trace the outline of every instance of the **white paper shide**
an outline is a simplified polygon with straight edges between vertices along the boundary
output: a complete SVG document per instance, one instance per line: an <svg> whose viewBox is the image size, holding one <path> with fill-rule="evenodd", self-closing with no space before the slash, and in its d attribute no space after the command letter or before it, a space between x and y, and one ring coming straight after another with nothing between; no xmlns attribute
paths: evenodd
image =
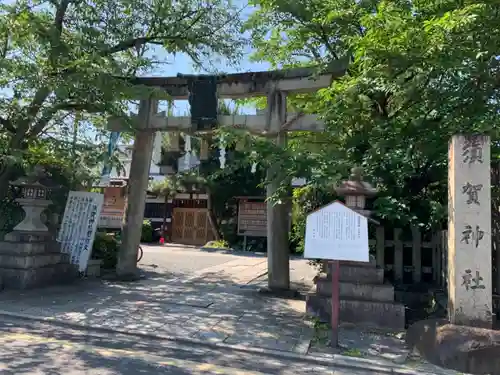
<svg viewBox="0 0 500 375"><path fill-rule="evenodd" d="M78 192L69 192L68 200L66 206L57 241L61 243L61 252L70 254L71 264L78 265L79 271L83 273L86 269L90 258L98 222L103 204L104 196L98 193Z"/></svg>
<svg viewBox="0 0 500 375"><path fill-rule="evenodd" d="M368 222L367 218L339 202L334 202L308 215L306 222L306 227L304 257L315 259L340 260L369 262Z"/></svg>

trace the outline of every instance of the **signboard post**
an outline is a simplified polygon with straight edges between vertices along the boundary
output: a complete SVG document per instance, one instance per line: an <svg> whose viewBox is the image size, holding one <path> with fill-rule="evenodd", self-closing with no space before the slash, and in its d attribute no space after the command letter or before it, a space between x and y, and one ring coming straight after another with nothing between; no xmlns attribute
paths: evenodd
<svg viewBox="0 0 500 375"><path fill-rule="evenodd" d="M249 197L244 199L240 199L238 203L238 235L242 235L244 240L243 245L243 250L246 251L247 247L247 237L267 237L267 205L264 199L252 199Z"/></svg>
<svg viewBox="0 0 500 375"><path fill-rule="evenodd" d="M332 333L331 346L338 346L338 335L340 304L339 274L340 268L340 261L350 261L369 262L368 221L366 217L347 207L339 201L335 201L309 214L306 220L306 225L304 257L312 259L322 259L330 261L332 284L331 319Z"/></svg>
<svg viewBox="0 0 500 375"><path fill-rule="evenodd" d="M247 199L249 200L240 200L238 207L238 235L257 237L267 237L267 211L266 202L261 200L260 201Z"/></svg>
<svg viewBox="0 0 500 375"><path fill-rule="evenodd" d="M267 203L265 197L236 197L239 199L238 206L237 235L243 236L243 249L246 251L247 237L268 237L267 224ZM289 214L288 221L289 231L291 228L291 218Z"/></svg>
<svg viewBox="0 0 500 375"><path fill-rule="evenodd" d="M331 346L338 347L338 329L339 325L340 305L340 279L339 275L340 267L340 263L337 259L330 262L332 282L331 299L331 327L332 331L331 340Z"/></svg>

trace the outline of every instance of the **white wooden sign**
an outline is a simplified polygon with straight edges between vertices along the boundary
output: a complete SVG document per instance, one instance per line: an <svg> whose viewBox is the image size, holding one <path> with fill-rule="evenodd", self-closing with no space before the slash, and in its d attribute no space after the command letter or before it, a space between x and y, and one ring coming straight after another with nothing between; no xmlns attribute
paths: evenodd
<svg viewBox="0 0 500 375"><path fill-rule="evenodd" d="M60 230L57 239L61 244L61 251L70 255L71 263L77 265L81 273L86 270L91 254L92 248L104 198L103 194L73 191L69 194Z"/></svg>
<svg viewBox="0 0 500 375"><path fill-rule="evenodd" d="M308 215L306 222L305 245L304 258L335 260L340 260L369 262L368 222L367 218L353 210L345 206L343 203L336 201Z"/></svg>

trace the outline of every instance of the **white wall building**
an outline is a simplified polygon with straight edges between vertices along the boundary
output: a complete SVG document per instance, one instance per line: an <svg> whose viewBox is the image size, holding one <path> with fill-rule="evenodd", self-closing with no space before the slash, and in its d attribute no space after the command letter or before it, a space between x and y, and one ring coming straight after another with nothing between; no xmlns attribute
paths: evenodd
<svg viewBox="0 0 500 375"><path fill-rule="evenodd" d="M118 145L118 151L122 156L120 157L123 169L122 171L118 171L116 168L112 168L109 176L105 176L101 181L102 184L112 179L124 178L128 178L130 174L130 169L132 160L133 144L131 145ZM162 180L166 173L165 168L163 168L158 165L161 160L161 133L158 131L155 141L151 164L149 174L151 180ZM177 167L179 172L183 172L197 167L200 165L200 161L197 155L191 151L190 158L186 164L186 156L180 157L177 162Z"/></svg>

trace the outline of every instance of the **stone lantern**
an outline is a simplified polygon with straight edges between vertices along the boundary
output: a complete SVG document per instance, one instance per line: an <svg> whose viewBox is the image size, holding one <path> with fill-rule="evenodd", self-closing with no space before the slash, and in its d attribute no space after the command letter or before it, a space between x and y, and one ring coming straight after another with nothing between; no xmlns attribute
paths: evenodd
<svg viewBox="0 0 500 375"><path fill-rule="evenodd" d="M342 182L335 190L339 197L344 197L346 206L368 218L368 220L376 224L380 223L370 217L372 211L365 209L367 199L375 196L379 192L371 184L363 180L363 169L360 167L353 167L351 170L351 174L348 180ZM375 260L370 254L370 263L375 264Z"/></svg>
<svg viewBox="0 0 500 375"><path fill-rule="evenodd" d="M57 283L66 283L74 279L78 273L70 263L68 254L62 254L60 250L60 244L55 241L51 232L44 222L43 213L52 203L49 196L54 187L46 177L43 168L36 168L34 172L11 183L16 195L16 200L25 212L25 217L11 232L6 234L4 240L0 242L0 282L5 288L22 289L37 287Z"/></svg>
<svg viewBox="0 0 500 375"><path fill-rule="evenodd" d="M367 217L370 217L371 211L365 209L366 203L366 199L374 196L379 192L371 184L363 180L363 169L360 167L355 167L351 169L351 174L349 180L342 182L340 186L335 189L337 194L341 197L345 197L345 202L346 206Z"/></svg>
<svg viewBox="0 0 500 375"><path fill-rule="evenodd" d="M43 211L53 203L49 198L50 191L50 187L43 183L44 177L44 172L42 168L36 168L33 174L20 178L12 182L11 185L16 191L17 198L15 200L25 212L25 216L23 220L13 228L15 232L28 232L45 233L49 231L42 218Z"/></svg>
<svg viewBox="0 0 500 375"><path fill-rule="evenodd" d="M404 329L405 323L405 305L394 301L394 285L384 283L384 269L377 267L375 258L370 255L370 262L340 261L339 276L340 321L360 325L384 327L397 330ZM365 209L366 199L376 195L378 191L362 179L362 168L356 167L351 169L351 175L349 179L341 183L335 190L340 197L345 197L346 206L367 217L370 215L370 211ZM327 267L327 262L323 262L323 271L327 275L318 275L315 279L316 289L313 293L309 293L306 298L306 309L309 314L315 316L322 322L330 322L332 310L332 276L331 267ZM369 221L379 224L375 220L368 218Z"/></svg>

